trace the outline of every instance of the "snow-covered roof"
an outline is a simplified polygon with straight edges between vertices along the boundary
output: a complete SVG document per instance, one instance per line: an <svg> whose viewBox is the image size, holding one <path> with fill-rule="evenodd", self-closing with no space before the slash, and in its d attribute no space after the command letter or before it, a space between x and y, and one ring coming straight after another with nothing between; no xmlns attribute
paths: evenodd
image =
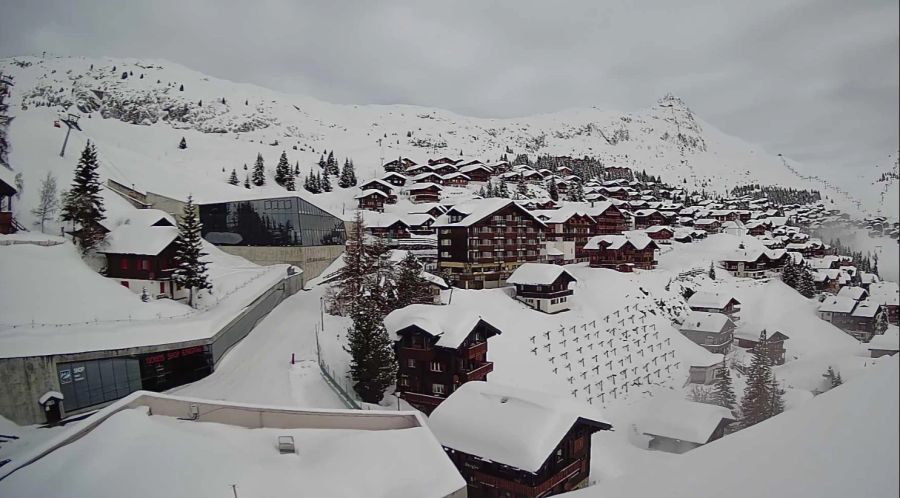
<svg viewBox="0 0 900 498"><path fill-rule="evenodd" d="M656 233L664 231L667 231L674 234L674 230L671 227L667 226L660 225L656 225L646 228L644 231L648 233Z"/></svg>
<svg viewBox="0 0 900 498"><path fill-rule="evenodd" d="M694 224L696 226L702 226L719 224L719 220L705 218L695 219Z"/></svg>
<svg viewBox="0 0 900 498"><path fill-rule="evenodd" d="M1 469L3 496L36 497L86 496L127 496L137 498L178 495L200 498L232 497L232 484L241 497L308 496L320 498L406 497L443 498L464 493L466 484L420 414L407 411L372 411L281 408L179 397L142 391L133 394L91 416L92 424L73 424L61 429L28 455L32 460L13 461ZM292 454L281 454L278 442L283 435L293 438L294 448ZM184 421L192 404L199 407L199 420ZM398 476L398 468L411 474ZM50 474L61 480L46 479Z"/></svg>
<svg viewBox="0 0 900 498"><path fill-rule="evenodd" d="M17 173L0 164L0 181L6 184L14 190L12 191L17 191L15 179L16 174Z"/></svg>
<svg viewBox="0 0 900 498"><path fill-rule="evenodd" d="M423 183L415 183L409 187L410 191L422 190L432 188L439 190L443 190L443 187L441 185L431 182L425 182Z"/></svg>
<svg viewBox="0 0 900 498"><path fill-rule="evenodd" d="M438 287L442 289L449 289L449 286L444 279L438 276L428 272L422 271L420 274L421 278Z"/></svg>
<svg viewBox="0 0 900 498"><path fill-rule="evenodd" d="M617 250L629 243L637 249L642 250L647 248L652 245L656 249L656 243L645 233L641 231L630 231L622 235L604 235L591 237L584 246L584 250L598 250L602 244L610 249Z"/></svg>
<svg viewBox="0 0 900 498"><path fill-rule="evenodd" d="M471 178L467 175L463 173L459 172L452 172L441 176L442 181L443 180L448 180L459 177L463 178L467 180L471 180Z"/></svg>
<svg viewBox="0 0 900 498"><path fill-rule="evenodd" d="M731 294L707 292L696 292L689 297L687 303L690 308L700 308L723 309L733 300L737 304L741 304Z"/></svg>
<svg viewBox="0 0 900 498"><path fill-rule="evenodd" d="M868 345L869 350L900 351L900 337L894 329L893 333L887 332L886 333L873 336Z"/></svg>
<svg viewBox="0 0 900 498"><path fill-rule="evenodd" d="M827 498L900 495L900 485L896 470L900 464L897 441L900 436L900 416L896 407L900 401L900 362L893 358L877 365L858 377L845 382L843 386L813 398L771 419L679 456L642 464L639 471L612 479L599 479L596 485L558 496L562 498L624 498L643 497L698 498L819 497ZM866 407L864 417L855 407Z"/></svg>
<svg viewBox="0 0 900 498"><path fill-rule="evenodd" d="M536 210L532 211L533 214L547 223L564 223L574 216L586 216L592 219L594 218L590 216L587 211L574 206L566 206L558 209Z"/></svg>
<svg viewBox="0 0 900 498"><path fill-rule="evenodd" d="M498 384L479 381L470 381L461 386L436 408L429 418L429 426L443 446L530 472L537 472L574 424L580 420L596 424L600 429L610 427L599 420L601 415L589 406L571 398Z"/></svg>
<svg viewBox="0 0 900 498"><path fill-rule="evenodd" d="M369 190L364 190L360 193L353 197L356 199L360 199L373 195L386 198L389 196L381 190L373 189L367 189Z"/></svg>
<svg viewBox="0 0 900 498"><path fill-rule="evenodd" d="M829 296L821 303L818 309L819 312L851 313L858 302L851 298L847 297Z"/></svg>
<svg viewBox="0 0 900 498"><path fill-rule="evenodd" d="M50 390L52 391L48 391L41 396L38 401L38 404L43 405L47 403L51 399L64 400L64 395L57 391Z"/></svg>
<svg viewBox="0 0 900 498"><path fill-rule="evenodd" d="M575 279L561 266L552 264L536 263L524 263L511 274L506 283L512 284L527 285L549 285L556 281L561 275L567 275L574 281Z"/></svg>
<svg viewBox="0 0 900 498"><path fill-rule="evenodd" d="M148 227L156 225L160 225L177 226L176 220L169 214L163 211L156 209L138 209L128 211L128 215L123 218L122 223L135 226L141 226Z"/></svg>
<svg viewBox="0 0 900 498"><path fill-rule="evenodd" d="M172 243L179 234L179 230L171 226L152 226L148 227L128 224L115 228L107 235L106 242L97 252L101 253L112 254L157 255Z"/></svg>
<svg viewBox="0 0 900 498"><path fill-rule="evenodd" d="M637 423L638 430L644 434L659 436L700 444L706 444L723 419L734 420L733 414L726 408L715 405L689 401L678 398L667 397L665 398L652 398L648 401L641 404L641 411L644 415Z"/></svg>
<svg viewBox="0 0 900 498"><path fill-rule="evenodd" d="M679 329L682 331L692 331L716 333L722 333L731 320L726 314L718 313L691 311L684 316L684 320Z"/></svg>
<svg viewBox="0 0 900 498"><path fill-rule="evenodd" d="M471 164L460 167L459 170L460 173L467 173L481 169L491 173L493 171L490 167L480 163L475 164Z"/></svg>
<svg viewBox="0 0 900 498"><path fill-rule="evenodd" d="M360 188L367 191L366 186L373 185L371 184L379 185L386 188L390 191L394 190L395 186L381 179L374 178L376 179L371 179L367 181L360 184Z"/></svg>
<svg viewBox="0 0 900 498"><path fill-rule="evenodd" d="M435 222L435 226L446 227L467 227L504 208L511 205L518 206L515 202L509 199L499 198L490 198L486 199L476 199L461 203L453 206L452 210L466 216L458 222L451 222L448 214L440 216ZM543 225L545 224L531 212L521 207L521 211L538 223Z"/></svg>
<svg viewBox="0 0 900 498"><path fill-rule="evenodd" d="M384 324L387 331L395 340L400 339L398 332L414 325L429 334L438 338L436 344L444 347L453 348L458 348L468 336L483 319L478 315L472 312L463 312L457 309L446 306L422 304L415 304L391 312L384 318Z"/></svg>
<svg viewBox="0 0 900 498"><path fill-rule="evenodd" d="M867 291L861 287L853 286L843 286L836 295L839 297L846 297L858 301L862 299L867 295Z"/></svg>
<svg viewBox="0 0 900 498"><path fill-rule="evenodd" d="M869 300L884 305L891 305L895 306L900 305L900 286L898 286L897 282L886 281L873 283L869 286Z"/></svg>
<svg viewBox="0 0 900 498"><path fill-rule="evenodd" d="M878 312L881 305L876 303L873 303L867 300L865 300L860 302L852 312L852 316L856 317L865 318L871 318L875 316Z"/></svg>

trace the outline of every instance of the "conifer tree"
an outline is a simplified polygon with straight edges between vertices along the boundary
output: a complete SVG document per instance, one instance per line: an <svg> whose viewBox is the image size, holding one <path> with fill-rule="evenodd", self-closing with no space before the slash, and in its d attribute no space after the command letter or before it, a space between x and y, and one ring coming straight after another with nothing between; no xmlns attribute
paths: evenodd
<svg viewBox="0 0 900 498"><path fill-rule="evenodd" d="M105 219L105 209L100 191L101 187L97 171L98 165L96 150L92 142L88 141L82 153L75 170L75 174L71 188L63 197L63 205L60 219L71 222L76 229L76 237L84 254L97 247L105 238L105 231L99 223Z"/></svg>
<svg viewBox="0 0 900 498"><path fill-rule="evenodd" d="M289 173L285 178L284 185L283 185L287 191L295 191L296 189L296 185L295 178L293 174Z"/></svg>
<svg viewBox="0 0 900 498"><path fill-rule="evenodd" d="M478 192L479 197L482 198L487 198L487 194L485 188L485 186L481 186Z"/></svg>
<svg viewBox="0 0 900 498"><path fill-rule="evenodd" d="M313 182L314 192L317 193L321 193L322 191L322 185L321 176L319 172L315 172L313 176Z"/></svg>
<svg viewBox="0 0 900 498"><path fill-rule="evenodd" d="M416 256L411 252L407 252L406 256L399 264L396 270L395 282L396 292L396 301L392 309L399 309L412 304L425 304L433 302L429 283L422 276L422 268Z"/></svg>
<svg viewBox="0 0 900 498"><path fill-rule="evenodd" d="M487 182L485 196L487 198L491 198L495 196L494 187L493 188L493 184L490 180Z"/></svg>
<svg viewBox="0 0 900 498"><path fill-rule="evenodd" d="M336 161L334 157L333 151L329 152L327 157L326 162L325 170L329 171L333 171L337 166Z"/></svg>
<svg viewBox="0 0 900 498"><path fill-rule="evenodd" d="M715 269L714 264L713 262L710 262L709 270L708 271L708 275L711 280L715 280L716 278L716 273Z"/></svg>
<svg viewBox="0 0 900 498"><path fill-rule="evenodd" d="M726 365L722 370L720 375L715 384L714 393L715 400L717 405L727 408L733 411L736 405L736 398L733 387L730 371Z"/></svg>
<svg viewBox="0 0 900 498"><path fill-rule="evenodd" d="M286 155L286 151L283 151L276 166L275 173L275 179L276 183L282 186L286 186L285 185L287 178L291 176L291 172Z"/></svg>
<svg viewBox="0 0 900 498"><path fill-rule="evenodd" d="M293 176L295 176L296 177L300 175L299 161L296 161L295 166L293 172Z"/></svg>
<svg viewBox="0 0 900 498"><path fill-rule="evenodd" d="M254 166L252 173L252 180L253 184L257 186L264 186L266 181L265 176L264 160L260 152L259 153Z"/></svg>
<svg viewBox="0 0 900 498"><path fill-rule="evenodd" d="M353 184L353 176L350 170L350 165L349 160L345 160L345 162L340 174L338 183L339 187L344 188L350 188Z"/></svg>
<svg viewBox="0 0 900 498"><path fill-rule="evenodd" d="M245 175L244 187L247 189L251 189L251 186L250 179L249 175Z"/></svg>
<svg viewBox="0 0 900 498"><path fill-rule="evenodd" d="M183 137L182 137L178 145L179 149L186 149L187 147L186 139Z"/></svg>
<svg viewBox="0 0 900 498"><path fill-rule="evenodd" d="M395 383L398 367L391 342L383 323L384 316L379 308L378 300L367 298L379 292L371 278L366 286L365 293L360 295L355 304L351 313L353 324L348 333L348 351L351 356L350 373L354 389L363 401L369 403L378 403L383 399L384 391Z"/></svg>
<svg viewBox="0 0 900 498"><path fill-rule="evenodd" d="M59 197L57 193L57 182L55 177L48 171L46 177L42 180L38 205L30 212L39 220L35 223L40 225L41 232L44 233L44 228L46 221L52 220L59 207Z"/></svg>
<svg viewBox="0 0 900 498"><path fill-rule="evenodd" d="M520 178L517 185L517 192L520 196L524 197L528 192L528 188L524 178Z"/></svg>
<svg viewBox="0 0 900 498"><path fill-rule="evenodd" d="M233 169L230 175L228 182L231 185L239 185L239 180L235 169Z"/></svg>
<svg viewBox="0 0 900 498"><path fill-rule="evenodd" d="M195 294L204 289L213 289L209 281L206 267L208 263L201 259L208 254L202 251L202 240L201 236L202 226L200 222L191 196L189 196L184 208L182 218L179 223L179 235L176 239L175 246L175 269L173 273L173 279L183 287L187 288L189 292L188 305L195 307Z"/></svg>
<svg viewBox="0 0 900 498"><path fill-rule="evenodd" d="M797 266L793 262L793 258L788 258L788 259L782 270L782 281L787 285L793 288L797 289L797 281L798 277L797 272Z"/></svg>
<svg viewBox="0 0 900 498"><path fill-rule="evenodd" d="M332 192L333 188L328 174L323 174L321 178L320 187L323 192Z"/></svg>
<svg viewBox="0 0 900 498"><path fill-rule="evenodd" d="M549 188L549 192L550 198L554 201L559 201L559 192L558 187L556 183L555 178L551 178Z"/></svg>
<svg viewBox="0 0 900 498"><path fill-rule="evenodd" d="M351 158L348 161L349 167L350 185L353 186L357 186L357 178L355 174L355 167L353 162ZM336 164L335 167L336 169Z"/></svg>
<svg viewBox="0 0 900 498"><path fill-rule="evenodd" d="M815 296L815 286L813 276L809 269L801 266L799 277L797 284L797 289L804 297L811 298Z"/></svg>
<svg viewBox="0 0 900 498"><path fill-rule="evenodd" d="M326 169L327 164L325 160L324 155L320 155L320 158L317 164L320 168L321 169Z"/></svg>
<svg viewBox="0 0 900 498"><path fill-rule="evenodd" d="M761 333L759 341L753 349L751 364L744 395L741 401L741 427L745 428L756 424L783 411L782 392L777 383L771 370L772 360L770 349L765 329Z"/></svg>

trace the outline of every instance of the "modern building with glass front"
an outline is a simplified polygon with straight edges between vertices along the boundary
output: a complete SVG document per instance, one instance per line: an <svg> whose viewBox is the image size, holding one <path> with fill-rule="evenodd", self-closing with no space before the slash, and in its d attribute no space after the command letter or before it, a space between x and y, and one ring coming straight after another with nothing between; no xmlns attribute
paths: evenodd
<svg viewBox="0 0 900 498"><path fill-rule="evenodd" d="M226 252L240 256L259 264L288 263L303 268L305 280L318 275L343 252L346 235L344 220L318 207L297 195L278 197L227 201L199 205L200 219L203 225L202 236L209 242L218 246Z"/></svg>

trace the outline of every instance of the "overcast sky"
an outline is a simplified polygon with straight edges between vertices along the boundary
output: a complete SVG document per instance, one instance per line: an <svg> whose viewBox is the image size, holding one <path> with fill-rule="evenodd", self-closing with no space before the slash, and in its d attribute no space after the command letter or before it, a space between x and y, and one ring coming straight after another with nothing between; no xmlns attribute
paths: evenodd
<svg viewBox="0 0 900 498"><path fill-rule="evenodd" d="M404 103L446 108L462 114L486 117L512 117L589 105L626 111L648 107L668 91L682 97L701 118L732 134L798 160L835 170L839 167L883 163L898 150L898 0L709 0L449 1L339 1L257 0L250 2L199 0L133 2L72 0L10 0L0 11L0 55L41 54L166 58L214 76L343 103Z"/></svg>

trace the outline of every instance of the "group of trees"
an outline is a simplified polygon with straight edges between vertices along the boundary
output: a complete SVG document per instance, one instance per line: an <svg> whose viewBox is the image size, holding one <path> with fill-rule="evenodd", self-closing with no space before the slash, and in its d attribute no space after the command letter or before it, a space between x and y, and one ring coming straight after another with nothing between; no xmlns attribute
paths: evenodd
<svg viewBox="0 0 900 498"><path fill-rule="evenodd" d="M285 151L283 151L276 166L275 173L275 182L289 191L296 191L295 180L295 176L300 172L294 170L289 163Z"/></svg>
<svg viewBox="0 0 900 498"><path fill-rule="evenodd" d="M489 179L485 186L482 186L478 194L483 198L510 198L510 193L506 184L507 183L502 180L493 181Z"/></svg>
<svg viewBox="0 0 900 498"><path fill-rule="evenodd" d="M859 270L879 275L878 262L878 255L870 253L865 254L860 251L855 251L849 246L845 246L841 241L839 237L831 240L829 243L837 255L845 256L851 258L851 264Z"/></svg>
<svg viewBox="0 0 900 498"><path fill-rule="evenodd" d="M756 199L762 198L766 198L771 202L778 205L797 204L809 204L821 201L821 194L818 190L788 188L777 186L767 185L751 184L732 188L731 194L736 197L749 196Z"/></svg>
<svg viewBox="0 0 900 498"><path fill-rule="evenodd" d="M814 296L816 292L814 278L810 269L805 264L795 264L792 258L789 258L782 271L782 281L787 285L793 288L805 297L810 298Z"/></svg>
<svg viewBox="0 0 900 498"><path fill-rule="evenodd" d="M344 189L358 185L355 170L352 160L346 158L343 168L338 167L332 150L327 156L321 155L318 163L320 171L311 170L309 174L304 180L303 188L312 193L329 192L333 190L331 176L337 177L339 186ZM289 191L296 191L296 179L300 176L300 167L297 161L293 167L289 164L285 150L283 151L275 168L275 182ZM266 184L266 177L264 160L260 152L257 157L251 172L245 175L243 186L249 190L253 186L262 186ZM237 171L234 168L227 178L227 183L237 186L241 184ZM244 170L248 169L245 163Z"/></svg>
<svg viewBox="0 0 900 498"><path fill-rule="evenodd" d="M333 312L349 316L353 322L348 332L348 351L351 355L350 372L354 389L363 401L371 403L381 402L385 390L395 382L398 365L394 354L393 343L384 327L384 317L392 311L413 304L431 302L429 283L421 277L422 269L414 255L410 253L399 263L395 264L389 259L390 251L378 238L368 239L362 214L358 211L353 226L349 232L343 259L344 265L337 273L329 295L329 309Z"/></svg>
<svg viewBox="0 0 900 498"><path fill-rule="evenodd" d="M101 184L98 171L99 165L97 153L94 144L88 141L82 152L76 167L73 181L69 190L62 193L60 219L71 223L73 238L84 255L99 247L105 241L106 230L101 224L106 218L103 198L100 194ZM212 288L207 272L207 263L203 259L207 254L202 251L201 226L191 197L188 197L181 220L178 225L179 233L175 240L175 269L172 277L177 283L189 290L189 306L195 306L195 292ZM42 229L45 222L51 220L60 203L56 200L56 179L49 173L42 183L39 204L33 211L40 221Z"/></svg>
<svg viewBox="0 0 900 498"><path fill-rule="evenodd" d="M740 429L752 426L784 411L783 390L778 383L772 371L773 355L765 330L761 332L759 340L753 349L751 363L747 376L747 383L740 404Z"/></svg>

